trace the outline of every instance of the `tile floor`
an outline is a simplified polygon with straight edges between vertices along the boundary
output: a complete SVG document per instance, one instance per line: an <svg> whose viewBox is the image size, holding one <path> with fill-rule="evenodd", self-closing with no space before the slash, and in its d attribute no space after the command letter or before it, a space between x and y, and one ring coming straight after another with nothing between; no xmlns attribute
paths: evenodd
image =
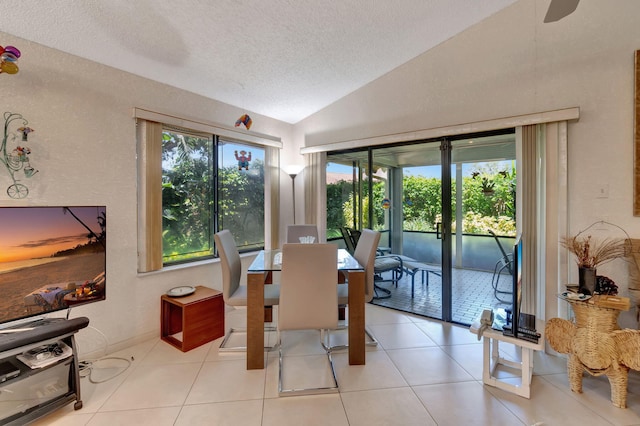
<svg viewBox="0 0 640 426"><path fill-rule="evenodd" d="M498 290L510 292L498 294L501 299L497 299L492 285L493 273L468 269L453 268L452 275L452 322L469 325L478 318L484 309L510 308L511 301L512 276L508 274L500 274L498 282ZM379 283L380 286L391 291L391 297L384 299L374 299L372 303L377 305L438 319L442 318L442 282L441 277L429 272L428 286L424 283L419 272L415 277L414 286L414 297L411 297L411 277L405 273L401 278L397 286L389 282ZM390 278L390 273L385 273L384 278Z"/></svg>
<svg viewBox="0 0 640 426"><path fill-rule="evenodd" d="M630 372L628 409L618 409L611 404L609 386L606 377L584 376L584 394L574 394L568 388L565 359L537 353L530 400L482 384L482 348L476 337L465 328L372 305L367 305L366 320L369 328L379 341L379 345L368 349L366 366L349 366L346 352L334 353L334 359L340 392L326 395L286 397L277 397L278 351L268 353L266 370L245 371L245 355L241 353L218 353L220 339L184 353L156 338L110 356L134 360L129 368L111 380L106 380L122 370L123 360L103 359L93 364L91 380L82 378L83 409L74 412L72 403L38 421L35 425L137 425L243 425L332 425L404 425L640 425L640 373ZM318 344L319 332L291 332L283 336L283 346L288 356L285 360L286 380L322 380L327 371ZM244 321L245 310L227 312L227 326L240 326ZM514 346L500 345L504 356L517 357Z"/></svg>

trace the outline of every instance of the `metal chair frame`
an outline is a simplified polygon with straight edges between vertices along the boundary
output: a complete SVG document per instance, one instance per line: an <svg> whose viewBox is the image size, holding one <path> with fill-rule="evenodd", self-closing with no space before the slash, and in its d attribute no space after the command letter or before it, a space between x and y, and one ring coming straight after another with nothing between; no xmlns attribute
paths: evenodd
<svg viewBox="0 0 640 426"><path fill-rule="evenodd" d="M332 286L337 284L337 267L335 261L337 257L337 246L330 244L304 244L288 243L283 246L283 266L281 278L281 302L279 306L278 329L279 359L278 396L309 395L331 393L338 393L338 384L331 353L330 340L327 327L335 329L337 325L338 303L338 290ZM283 385L283 356L281 340L281 332L291 330L310 329L311 324L322 327L321 332L321 344L327 356L332 376L333 385L308 388L291 388L285 389ZM309 268L313 270L312 277L300 282L306 275L302 273L303 268ZM303 304L304 309L300 309L299 303ZM331 315L335 308L335 318ZM315 290L316 294L310 293Z"/></svg>
<svg viewBox="0 0 640 426"><path fill-rule="evenodd" d="M511 295L513 298L513 294L511 290L503 290L499 289L499 284L500 278L504 271L507 271L510 276L513 276L513 255L507 254L498 237L492 230L488 230L495 240L498 246L502 256L496 263L494 269L492 280L492 286L494 290L494 297L499 301L503 303L509 303L512 301L500 296L501 295ZM511 286L507 287L511 289Z"/></svg>

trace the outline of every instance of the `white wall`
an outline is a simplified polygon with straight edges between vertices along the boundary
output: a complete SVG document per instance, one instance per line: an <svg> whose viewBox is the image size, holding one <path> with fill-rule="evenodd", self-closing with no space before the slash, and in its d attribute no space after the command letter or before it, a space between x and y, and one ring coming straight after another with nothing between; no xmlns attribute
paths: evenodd
<svg viewBox="0 0 640 426"><path fill-rule="evenodd" d="M29 196L22 200L9 199L4 190L11 182L3 166L0 172L0 206L39 205L106 205L108 220L107 274L108 280L106 301L71 309L71 317L88 315L92 329L82 330L78 335L81 353L101 351L108 343L110 351L135 340L159 336L160 322L160 296L172 287L180 285L204 285L218 289L223 288L217 262L160 273L137 275L136 217L137 213L136 180L137 176L135 125L131 108L138 107L231 126L244 111L234 107L131 75L5 34L0 32L0 44L17 46L21 51L20 72L15 75L0 74L0 112L9 111L22 114L36 131L30 135L31 164L40 171L26 183L30 190ZM291 125L251 113L253 124L252 131L281 137L285 146L291 146ZM290 213L291 196L289 191L283 193L282 210L286 218ZM283 183L290 183L290 177L282 173Z"/></svg>
<svg viewBox="0 0 640 426"><path fill-rule="evenodd" d="M598 220L606 220L621 226L633 237L640 238L640 220L633 216L633 135L634 51L640 48L640 2L635 0L597 1L581 1L575 13L556 23L542 24L549 0L522 0L472 28L409 62L297 124L293 135L309 146L467 123L571 107L580 107L580 120L569 124L569 142L568 153L570 232L577 232ZM597 198L601 186L608 186L609 198ZM614 280L626 278L617 272Z"/></svg>

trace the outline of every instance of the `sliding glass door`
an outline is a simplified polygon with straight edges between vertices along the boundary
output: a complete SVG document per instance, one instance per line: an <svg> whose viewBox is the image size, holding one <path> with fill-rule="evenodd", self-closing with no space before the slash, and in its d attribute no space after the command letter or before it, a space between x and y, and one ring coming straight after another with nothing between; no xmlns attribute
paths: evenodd
<svg viewBox="0 0 640 426"><path fill-rule="evenodd" d="M478 318L483 309L507 307L511 300L511 255L516 230L515 215L515 185L516 181L515 156L515 133L510 132L451 140L449 144L451 187L449 227L451 236L451 317L445 319L464 324L469 324Z"/></svg>
<svg viewBox="0 0 640 426"><path fill-rule="evenodd" d="M446 305L443 299L442 205L442 186L441 141L423 141L413 144L375 148L371 150L372 163L387 173L387 191L381 205L388 219L385 228L381 230L389 235L389 252L384 254L400 257L404 265L403 277L399 283L386 284L391 292L391 297L374 301L374 303L439 319L443 317L443 309Z"/></svg>
<svg viewBox="0 0 640 426"><path fill-rule="evenodd" d="M513 131L472 137L418 141L407 144L371 148L355 151L329 153L327 169L327 218L328 238L346 246L341 228L372 228L382 233L380 254L398 256L403 262L403 276L399 282L387 281L389 272L379 274L380 285L390 291L390 297L375 299L372 303L448 321L469 324L485 309L509 300L510 295L502 292L509 281L508 269L494 270L501 256L500 244L508 250L515 231L515 137Z"/></svg>

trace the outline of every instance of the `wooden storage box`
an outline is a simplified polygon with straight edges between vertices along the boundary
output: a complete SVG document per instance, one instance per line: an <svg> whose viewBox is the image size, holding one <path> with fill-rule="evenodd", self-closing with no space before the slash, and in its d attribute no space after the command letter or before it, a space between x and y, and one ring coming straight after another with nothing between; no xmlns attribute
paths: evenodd
<svg viewBox="0 0 640 426"><path fill-rule="evenodd" d="M185 352L221 337L225 334L224 316L224 304L222 292L203 286L196 286L196 290L193 294L182 297L171 297L165 294L161 298L161 339L166 342Z"/></svg>

